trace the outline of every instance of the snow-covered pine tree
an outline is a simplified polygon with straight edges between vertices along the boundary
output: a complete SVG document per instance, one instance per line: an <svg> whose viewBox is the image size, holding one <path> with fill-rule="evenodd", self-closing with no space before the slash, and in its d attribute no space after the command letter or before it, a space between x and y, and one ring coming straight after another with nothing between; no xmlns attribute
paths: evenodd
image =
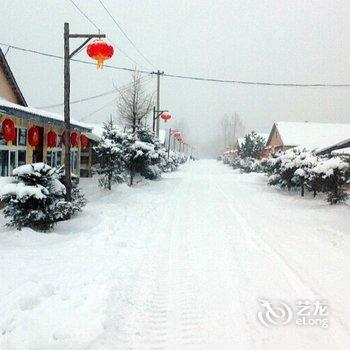
<svg viewBox="0 0 350 350"><path fill-rule="evenodd" d="M101 187L111 190L113 184L125 181L125 172L126 168L125 155L125 149L127 146L128 134L118 129L114 124L112 119L104 124L104 128L102 136L97 146L94 148L100 161L100 166L97 173L100 175L99 182Z"/></svg>
<svg viewBox="0 0 350 350"><path fill-rule="evenodd" d="M42 163L35 163L21 166L13 170L14 179L13 182L6 185L1 189L1 199L6 205L3 211L4 215L10 220L6 225L20 229L24 227L29 227L38 231L50 231L56 222L69 219L75 212L80 211L86 203L84 197L76 187L73 190L71 202L65 202L65 187L59 179L62 175L62 169L52 168L46 164Z"/></svg>
<svg viewBox="0 0 350 350"><path fill-rule="evenodd" d="M260 157L265 146L265 140L254 131L252 131L252 132L246 135L244 139L244 141L240 147L239 154L241 158L248 158L248 157L256 159Z"/></svg>

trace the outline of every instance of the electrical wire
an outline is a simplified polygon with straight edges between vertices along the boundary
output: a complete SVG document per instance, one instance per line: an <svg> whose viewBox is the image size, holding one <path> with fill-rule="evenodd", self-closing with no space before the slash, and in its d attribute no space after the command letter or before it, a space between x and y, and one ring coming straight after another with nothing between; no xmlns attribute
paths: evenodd
<svg viewBox="0 0 350 350"><path fill-rule="evenodd" d="M74 6L81 15L85 18L97 29L100 34L101 32L101 30L91 18L82 10L81 9L73 0L69 0ZM123 50L113 42L108 38L112 43L116 49L126 56L129 60L131 60L134 64L139 65L137 61L136 61L132 58Z"/></svg>
<svg viewBox="0 0 350 350"><path fill-rule="evenodd" d="M154 64L142 53L133 41L123 29L119 23L116 19L111 13L102 0L98 0L101 5L112 20L117 27L129 42L143 58L144 60L154 68L156 68Z"/></svg>
<svg viewBox="0 0 350 350"><path fill-rule="evenodd" d="M333 87L335 88L350 87L350 84L346 84L314 83L310 84L298 83L282 83L270 82L254 81L232 80L219 79L206 77L201 77L180 75L163 73L162 75L165 77L190 80L211 82L224 83L243 85L273 86L278 87ZM0 42L0 45L6 46L16 50L27 52L44 56L59 59L63 59L62 56L41 52L36 50L28 49ZM132 72L136 72L144 74L156 74L158 73L146 70L136 69L105 64L104 67L106 68L127 71ZM71 61L77 62L90 65L95 65L95 63L77 59L71 59Z"/></svg>
<svg viewBox="0 0 350 350"><path fill-rule="evenodd" d="M130 85L131 87L132 83L128 83L119 87L115 87L111 90L92 96L87 97L71 101L70 104L71 105L88 101L96 99L102 97L110 95L114 93L120 92L122 90L127 89ZM64 103L59 103L51 105L36 107L39 109L47 109L59 107L64 106ZM145 79L145 83L148 82L149 78L154 78L145 75L141 77L137 80L142 81L140 80Z"/></svg>

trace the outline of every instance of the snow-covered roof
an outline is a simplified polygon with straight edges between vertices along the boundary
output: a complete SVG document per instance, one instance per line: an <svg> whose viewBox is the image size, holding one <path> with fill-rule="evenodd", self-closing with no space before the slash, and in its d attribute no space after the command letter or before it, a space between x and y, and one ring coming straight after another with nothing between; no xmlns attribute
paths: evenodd
<svg viewBox="0 0 350 350"><path fill-rule="evenodd" d="M310 149L317 149L329 146L350 137L350 124L317 123L311 122L276 122L275 125L281 137L282 141L285 146L301 146Z"/></svg>
<svg viewBox="0 0 350 350"><path fill-rule="evenodd" d="M347 147L345 148L334 150L330 153L333 155L343 155L350 156L350 147Z"/></svg>
<svg viewBox="0 0 350 350"><path fill-rule="evenodd" d="M50 123L61 125L64 126L64 118L62 115L46 111L32 107L21 106L21 105L10 102L0 96L0 112L2 111L6 113L19 116L19 117L36 119L43 119ZM88 128L85 123L81 123L71 118L71 125L80 129L84 129L86 131L91 131L91 128Z"/></svg>

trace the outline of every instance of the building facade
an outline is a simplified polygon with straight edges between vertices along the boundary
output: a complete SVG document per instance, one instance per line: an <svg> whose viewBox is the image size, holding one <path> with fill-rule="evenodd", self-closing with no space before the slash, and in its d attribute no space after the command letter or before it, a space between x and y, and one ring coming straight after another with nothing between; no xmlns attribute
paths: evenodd
<svg viewBox="0 0 350 350"><path fill-rule="evenodd" d="M37 109L28 106L19 88L12 72L1 49L0 50L0 163L0 176L11 176L13 169L21 165L37 162L44 162L54 167L59 166L64 164L64 131L65 129L63 116ZM71 142L71 164L72 172L78 176L82 176L86 177L91 176L92 154L91 144L87 141L92 130L84 125L73 121L71 127L75 137L75 142ZM10 119L13 123L15 128L15 136L12 142L7 142L5 139L3 123L8 123ZM28 130L34 127L39 131L39 144L33 148L28 141ZM56 136L54 144L50 144L49 139L49 133Z"/></svg>

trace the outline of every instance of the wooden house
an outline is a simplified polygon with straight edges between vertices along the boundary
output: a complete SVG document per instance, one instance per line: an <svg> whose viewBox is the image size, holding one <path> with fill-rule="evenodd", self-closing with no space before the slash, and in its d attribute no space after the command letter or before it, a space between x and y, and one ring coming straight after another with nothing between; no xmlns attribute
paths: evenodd
<svg viewBox="0 0 350 350"><path fill-rule="evenodd" d="M272 153L278 151L284 151L291 148L300 147L310 150L318 150L341 141L350 137L350 124L325 123L303 122L275 122L272 128L267 141L267 149Z"/></svg>
<svg viewBox="0 0 350 350"><path fill-rule="evenodd" d="M63 116L38 109L29 107L19 87L4 55L0 48L0 162L0 176L11 176L13 169L20 165L38 162L44 162L52 166L59 166L64 164L64 141L62 137L65 129ZM83 124L72 120L72 134L75 133L75 143L71 142L71 158L72 172L79 176L91 176L92 152L91 144L87 141L92 132L91 128L87 127ZM13 141L9 142L5 141L4 129L4 125L10 121L14 124L15 135ZM39 142L37 146L33 147L29 144L28 137L28 130L34 127L38 130ZM50 145L48 138L49 133L56 136L54 144Z"/></svg>

